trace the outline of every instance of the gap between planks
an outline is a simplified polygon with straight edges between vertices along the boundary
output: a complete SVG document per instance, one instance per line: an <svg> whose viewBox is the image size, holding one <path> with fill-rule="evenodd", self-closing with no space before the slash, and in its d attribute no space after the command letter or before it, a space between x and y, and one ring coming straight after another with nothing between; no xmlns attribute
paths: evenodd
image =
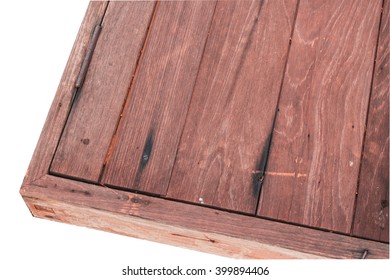
<svg viewBox="0 0 390 280"><path fill-rule="evenodd" d="M272 140L278 112L279 112L279 104L282 91L286 72L291 50L292 40L294 34L297 16L299 10L300 0L297 0L296 6L293 23L292 24L292 28L290 36L286 59L283 71L282 79L281 80L278 94L278 98L275 111L272 125L271 130L270 139L268 139L268 144L265 161L264 167L264 171L260 171L263 175L261 179L261 183L259 192L258 201L255 211L255 213L258 213L260 205L260 199L262 191L264 180L266 174L270 175L274 175L281 172L267 172L267 165L272 144ZM291 173L282 173L285 174L290 174L284 176L291 176ZM293 177L298 177L294 172ZM255 170L254 173L258 173Z"/></svg>
<svg viewBox="0 0 390 280"><path fill-rule="evenodd" d="M182 203L199 207L221 211L227 213L243 215L243 216L275 222L286 225L290 225L313 230L317 230L323 232L333 233L341 236L345 236L357 238L364 240L370 241L374 241L379 243L388 244L388 242L360 236L346 233L344 232L334 231L325 229L302 224L280 220L265 216L261 216L245 212L228 209L223 208L211 205L201 204L184 200L173 198L158 194L154 193L136 190L129 190L128 188L94 182L61 174L52 175L59 178L73 180L91 185L113 191L122 191L131 194L140 195L144 195L148 196L165 201L169 201L173 202Z"/></svg>
<svg viewBox="0 0 390 280"><path fill-rule="evenodd" d="M125 113L124 110L128 105L131 99L131 92L135 81L138 75L142 60L144 55L144 51L147 45L150 34L153 24L156 13L159 3L159 1L155 1L155 3L152 14L146 33L139 56L137 60L135 70L132 76L128 92L124 100L120 114L118 120L116 124L115 130L105 156L98 180L98 183L101 184L106 165L110 161L114 147L115 147L118 137L118 129Z"/></svg>
<svg viewBox="0 0 390 280"><path fill-rule="evenodd" d="M362 168L363 160L363 156L365 148L366 140L367 128L369 117L371 101L371 99L373 91L374 81L376 69L376 63L378 52L379 42L381 35L381 29L384 10L385 2L387 0L382 0L382 4L378 30L376 45L372 72L371 79L370 92L369 96L365 122L364 129L360 159L358 178L357 181L355 197L353 213L351 226L349 232L352 233L355 225L355 221L356 215L359 190Z"/></svg>
<svg viewBox="0 0 390 280"><path fill-rule="evenodd" d="M84 70L82 69L84 62L85 56L84 58L81 63L78 75L77 76L73 90L71 94L70 101L68 106L68 110L65 117L64 123L61 130L58 140L54 149L53 155L50 160L47 173L50 174L57 175L56 172L52 172L51 169L55 156L59 148L61 140L64 134L65 129L68 122L75 102L80 92L81 88L77 86L80 74ZM94 39L93 37L97 26L100 26L98 37L94 43L94 49L92 50L92 54L89 59L88 66L85 72L84 77L88 71L89 65L93 55L93 52L95 48L101 32L103 20L104 20L110 2L108 1L103 9L104 10L101 16L97 20L94 26L93 26L89 41L87 42L85 51L84 56L88 55L88 49L90 45ZM90 9L90 3L88 9ZM85 80L85 76L84 78L83 80Z"/></svg>

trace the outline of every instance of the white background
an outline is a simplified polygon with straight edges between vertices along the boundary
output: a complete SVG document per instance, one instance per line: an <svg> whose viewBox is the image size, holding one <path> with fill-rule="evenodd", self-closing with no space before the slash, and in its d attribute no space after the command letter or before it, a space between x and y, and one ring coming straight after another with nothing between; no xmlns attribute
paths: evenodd
<svg viewBox="0 0 390 280"><path fill-rule="evenodd" d="M266 277L251 276L230 278L234 279L313 279L324 279L344 277L351 279L377 279L389 274L389 260L372 261L239 261L212 255L79 227L33 218L25 205L18 192L59 82L87 6L87 1L26 1L2 1L0 8L0 134L0 172L1 176L0 231L0 279L149 279L145 277L121 276L122 269L128 265L134 268L141 266L152 268L179 266L211 269L216 266L241 265L260 266L268 266L271 274ZM210 275L205 277L178 277L175 279L229 279ZM167 280L173 277L160 277Z"/></svg>

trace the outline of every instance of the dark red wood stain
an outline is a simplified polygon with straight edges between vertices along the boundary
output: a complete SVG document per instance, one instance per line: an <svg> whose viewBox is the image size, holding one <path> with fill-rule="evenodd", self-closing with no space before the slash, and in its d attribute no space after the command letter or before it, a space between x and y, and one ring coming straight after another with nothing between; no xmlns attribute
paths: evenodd
<svg viewBox="0 0 390 280"><path fill-rule="evenodd" d="M358 192L355 218L353 232L356 235L377 240L389 241L389 99L390 69L390 57L389 36L390 32L389 7L389 1L385 1L382 18L378 49L377 51L376 64L370 105L362 161Z"/></svg>
<svg viewBox="0 0 390 280"><path fill-rule="evenodd" d="M189 110L168 192L169 197L243 212L254 213L257 205L260 182L253 179L253 173L258 167L263 165L263 150L267 149L269 133L271 129L287 54L296 7L296 1L220 1L217 6L215 15Z"/></svg>
<svg viewBox="0 0 390 280"><path fill-rule="evenodd" d="M268 0L222 1L165 1L91 2L22 187L21 192L33 215L45 218L198 249L242 257L283 258L287 257L388 258L389 224L389 1L323 0Z"/></svg>
<svg viewBox="0 0 390 280"><path fill-rule="evenodd" d="M51 172L67 176L81 178L94 182L98 181L102 166L119 118L128 90L145 37L146 32L152 15L155 3L151 1L145 3L135 1L131 2L117 2L109 4L102 25L102 29L83 86L73 107L51 166ZM137 26L137 28L126 28L129 26Z"/></svg>
<svg viewBox="0 0 390 280"><path fill-rule="evenodd" d="M277 116L267 169L259 205L258 215L341 232L349 233L351 228L363 140L377 38L382 1L314 1L304 0L300 3L289 57Z"/></svg>
<svg viewBox="0 0 390 280"><path fill-rule="evenodd" d="M177 147L195 82L215 7L216 1L174 1L172 2L162 2L158 4L148 40L136 79L130 93L129 101L123 113L123 118L118 130L117 144L113 149L111 160L107 164L102 182L111 185L161 194L165 194L169 182L169 178L174 162ZM154 131L153 136L153 146L148 157L147 164L143 164L145 155L143 150L149 136L150 131ZM141 165L137 164L141 161Z"/></svg>

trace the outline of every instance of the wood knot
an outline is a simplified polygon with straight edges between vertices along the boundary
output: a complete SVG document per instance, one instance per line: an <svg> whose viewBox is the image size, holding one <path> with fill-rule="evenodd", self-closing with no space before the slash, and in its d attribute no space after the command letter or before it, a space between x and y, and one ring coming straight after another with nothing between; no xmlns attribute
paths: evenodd
<svg viewBox="0 0 390 280"><path fill-rule="evenodd" d="M137 197L132 197L130 200L132 203L144 205L146 206L150 204L150 202L146 200L143 200Z"/></svg>
<svg viewBox="0 0 390 280"><path fill-rule="evenodd" d="M92 193L88 191L78 190L74 189L70 189L69 191L68 189L68 192L78 194L80 194L91 197L92 195Z"/></svg>
<svg viewBox="0 0 390 280"><path fill-rule="evenodd" d="M88 145L90 142L91 141L87 138L85 139L81 139L81 141L84 145Z"/></svg>
<svg viewBox="0 0 390 280"><path fill-rule="evenodd" d="M124 195L118 195L117 198L119 200L125 201L129 199L129 197L128 196L123 194Z"/></svg>

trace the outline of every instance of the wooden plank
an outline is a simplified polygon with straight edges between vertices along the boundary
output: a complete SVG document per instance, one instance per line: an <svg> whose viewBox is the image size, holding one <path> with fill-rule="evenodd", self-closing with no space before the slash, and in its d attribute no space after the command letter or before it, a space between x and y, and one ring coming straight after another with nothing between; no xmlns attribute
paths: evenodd
<svg viewBox="0 0 390 280"><path fill-rule="evenodd" d="M385 244L307 228L249 216L242 215L164 199L96 186L89 184L52 176L46 176L32 184L22 186L21 193L35 216L47 219L90 227L125 235L192 248L198 250L226 255L230 257L259 258L316 258L320 257L331 258L389 258L389 245Z"/></svg>
<svg viewBox="0 0 390 280"><path fill-rule="evenodd" d="M390 54L389 39L390 30L389 9L389 1L385 1L381 23L379 42L376 59L376 63L368 119L366 135L364 145L359 183L356 211L354 223L353 234L377 240L385 241L389 242L389 96L390 74L389 58Z"/></svg>
<svg viewBox="0 0 390 280"><path fill-rule="evenodd" d="M158 4L143 60L131 91L129 100L123 112L123 116L113 143L111 157L107 164L103 177L102 182L106 184L160 194L165 193L174 161L177 147L196 78L216 3L215 1L169 1Z"/></svg>
<svg viewBox="0 0 390 280"><path fill-rule="evenodd" d="M215 17L197 81L168 191L168 197L245 212L255 213L261 181L253 171L264 166L266 153L282 79L296 7L296 1L253 1L222 1L217 4Z"/></svg>
<svg viewBox="0 0 390 280"><path fill-rule="evenodd" d="M72 177L80 178L90 181L97 182L99 178L105 157L117 124L137 63L155 5L154 1L144 2L110 2L102 24L103 27L90 64L84 84L74 104L56 153L53 160L50 171L55 174L61 174Z"/></svg>
<svg viewBox="0 0 390 280"><path fill-rule="evenodd" d="M47 172L61 134L62 128L64 127L67 114L75 84L76 78L81 66L83 58L90 40L90 36L95 26L102 18L109 2L100 1L98 2L90 2L79 31L59 85L58 89L49 112L41 134L29 166L24 179L25 183L33 181L47 174Z"/></svg>
<svg viewBox="0 0 390 280"><path fill-rule="evenodd" d="M114 215L110 213L96 209L88 208L77 205L69 205L59 201L51 201L49 202L26 198L26 203L33 209L35 217L47 219L54 221L97 229L113 233L125 235L130 237L143 239L205 252L213 252L218 255L237 258L278 259L294 259L298 258L307 259L316 259L321 257L266 245L258 243L220 235L212 233L205 233L188 229L177 227L166 226L154 221L146 221L141 218L130 217L127 215ZM55 209L59 214L53 215L50 209ZM84 224L88 219L88 225ZM221 242L225 246L220 246Z"/></svg>
<svg viewBox="0 0 390 280"><path fill-rule="evenodd" d="M342 258L389 258L389 248L387 244L302 227L270 220L232 213L200 206L116 190L68 179L47 175L57 144L66 121L67 114L77 75L93 29L103 16L107 2L92 2L89 7L67 65L27 173L20 191L33 215L47 219L95 228L108 231L157 241L235 257L266 258L314 258L319 257Z"/></svg>
<svg viewBox="0 0 390 280"><path fill-rule="evenodd" d="M301 0L300 4L277 116L265 179L260 201L258 214L267 217L342 232L349 233L351 228L366 116L369 97L382 1L340 1L336 0L318 1Z"/></svg>

